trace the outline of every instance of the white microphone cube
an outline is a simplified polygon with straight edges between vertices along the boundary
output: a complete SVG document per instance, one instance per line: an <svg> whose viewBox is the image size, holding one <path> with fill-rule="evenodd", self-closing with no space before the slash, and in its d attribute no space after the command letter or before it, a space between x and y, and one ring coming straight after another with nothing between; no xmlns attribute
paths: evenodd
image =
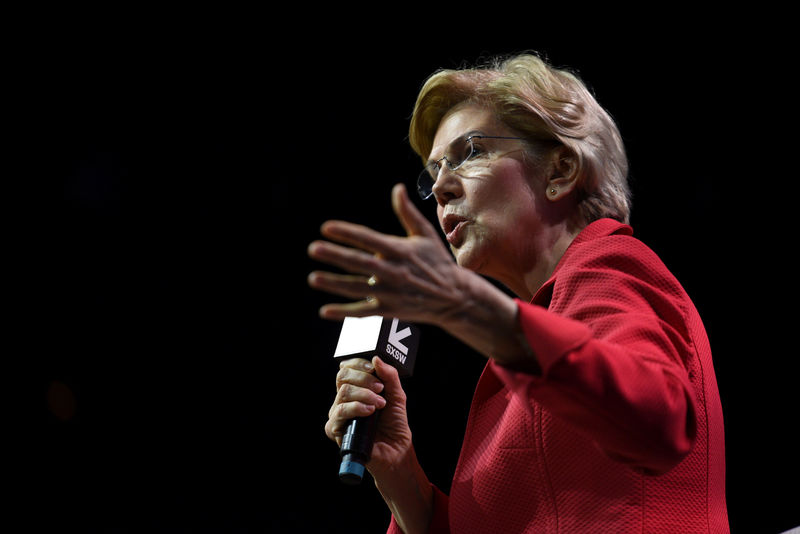
<svg viewBox="0 0 800 534"><path fill-rule="evenodd" d="M411 323L401 321L395 318L386 318L379 316L369 316L360 318L352 317L345 317L334 355L334 359L347 359L357 357L367 359L377 356L387 363L398 369L399 376L404 377L412 375L420 336L420 329Z"/></svg>

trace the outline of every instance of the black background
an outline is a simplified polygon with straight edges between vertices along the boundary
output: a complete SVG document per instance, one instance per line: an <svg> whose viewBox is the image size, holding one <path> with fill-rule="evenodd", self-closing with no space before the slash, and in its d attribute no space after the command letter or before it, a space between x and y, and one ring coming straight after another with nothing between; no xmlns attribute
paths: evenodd
<svg viewBox="0 0 800 534"><path fill-rule="evenodd" d="M665 13L638 14L619 25L586 20L585 28L524 14L520 28L502 28L479 17L463 27L450 18L411 18L395 31L385 28L397 13L360 21L316 12L313 25L297 8L289 15L193 13L83 13L64 21L56 13L9 49L18 74L9 79L20 94L11 107L21 120L14 139L22 142L9 179L28 190L9 226L11 240L20 246L21 300L10 327L24 338L6 357L26 363L22 381L9 372L9 386L25 386L9 406L22 418L20 478L14 485L26 521L91 532L341 532L381 532L389 515L370 481L357 489L339 484L337 451L322 429L335 392L333 352L340 325L319 320L317 307L334 299L307 289L306 275L318 266L305 253L324 220L341 217L398 235L402 230L390 211L389 192L397 181L412 186L420 164L406 143L408 120L418 88L433 70L470 63L483 56L533 50L580 75L618 122L630 157L636 234L653 248L684 284L704 318L712 345L726 423L729 515L733 532L777 532L798 525L795 380L793 231L794 159L782 140L792 106L781 42L747 37L758 22L746 16L664 17ZM425 326L414 378L406 379L411 423L420 460L433 481L447 490L457 456L473 387L485 360L434 328Z"/></svg>

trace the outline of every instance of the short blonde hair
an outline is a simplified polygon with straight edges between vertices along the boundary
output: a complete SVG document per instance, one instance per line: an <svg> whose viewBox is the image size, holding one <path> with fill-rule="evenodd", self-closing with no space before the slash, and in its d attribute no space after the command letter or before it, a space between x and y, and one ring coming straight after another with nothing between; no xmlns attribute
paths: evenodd
<svg viewBox="0 0 800 534"><path fill-rule="evenodd" d="M555 140L569 149L576 156L578 172L577 187L580 197L579 209L581 218L587 223L603 217L610 217L625 223L629 221L631 197L627 181L628 161L618 128L607 112L602 108L579 78L570 72L553 68L535 54L521 54L506 59L495 58L485 66L455 70L442 70L435 73L426 81L419 94L410 123L409 140L413 149L424 161L428 159L438 126L449 110L462 103L474 103L488 107L500 121L530 141Z"/></svg>

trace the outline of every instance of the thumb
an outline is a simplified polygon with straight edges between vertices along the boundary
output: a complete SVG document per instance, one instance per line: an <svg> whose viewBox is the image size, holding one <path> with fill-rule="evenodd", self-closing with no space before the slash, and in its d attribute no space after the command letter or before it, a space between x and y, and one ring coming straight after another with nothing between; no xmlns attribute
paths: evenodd
<svg viewBox="0 0 800 534"><path fill-rule="evenodd" d="M386 363L379 357L375 355L372 360L376 376L383 382L384 386L383 396L388 400L405 400L405 394L402 387L397 369L391 365Z"/></svg>
<svg viewBox="0 0 800 534"><path fill-rule="evenodd" d="M392 203L393 209L396 215L409 236L419 235L436 237L437 233L435 229L428 219L418 210L408 196L405 186L401 183L395 185L392 191Z"/></svg>

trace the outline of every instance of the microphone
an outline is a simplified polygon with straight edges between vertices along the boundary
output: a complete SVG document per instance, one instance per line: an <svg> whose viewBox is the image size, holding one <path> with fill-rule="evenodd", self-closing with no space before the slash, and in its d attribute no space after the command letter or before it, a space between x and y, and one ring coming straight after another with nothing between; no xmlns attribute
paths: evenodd
<svg viewBox="0 0 800 534"><path fill-rule="evenodd" d="M334 359L341 360L353 358L362 358L370 360L375 356L380 357L382 361L396 368L400 377L412 376L420 335L420 329L410 323L400 321L396 318L386 318L379 316L370 316L361 318L345 317L334 355ZM340 449L341 461L339 471L339 479L346 484L357 485L362 481L365 469L365 464L369 461L379 413L376 411L369 416L352 419L347 425Z"/></svg>

